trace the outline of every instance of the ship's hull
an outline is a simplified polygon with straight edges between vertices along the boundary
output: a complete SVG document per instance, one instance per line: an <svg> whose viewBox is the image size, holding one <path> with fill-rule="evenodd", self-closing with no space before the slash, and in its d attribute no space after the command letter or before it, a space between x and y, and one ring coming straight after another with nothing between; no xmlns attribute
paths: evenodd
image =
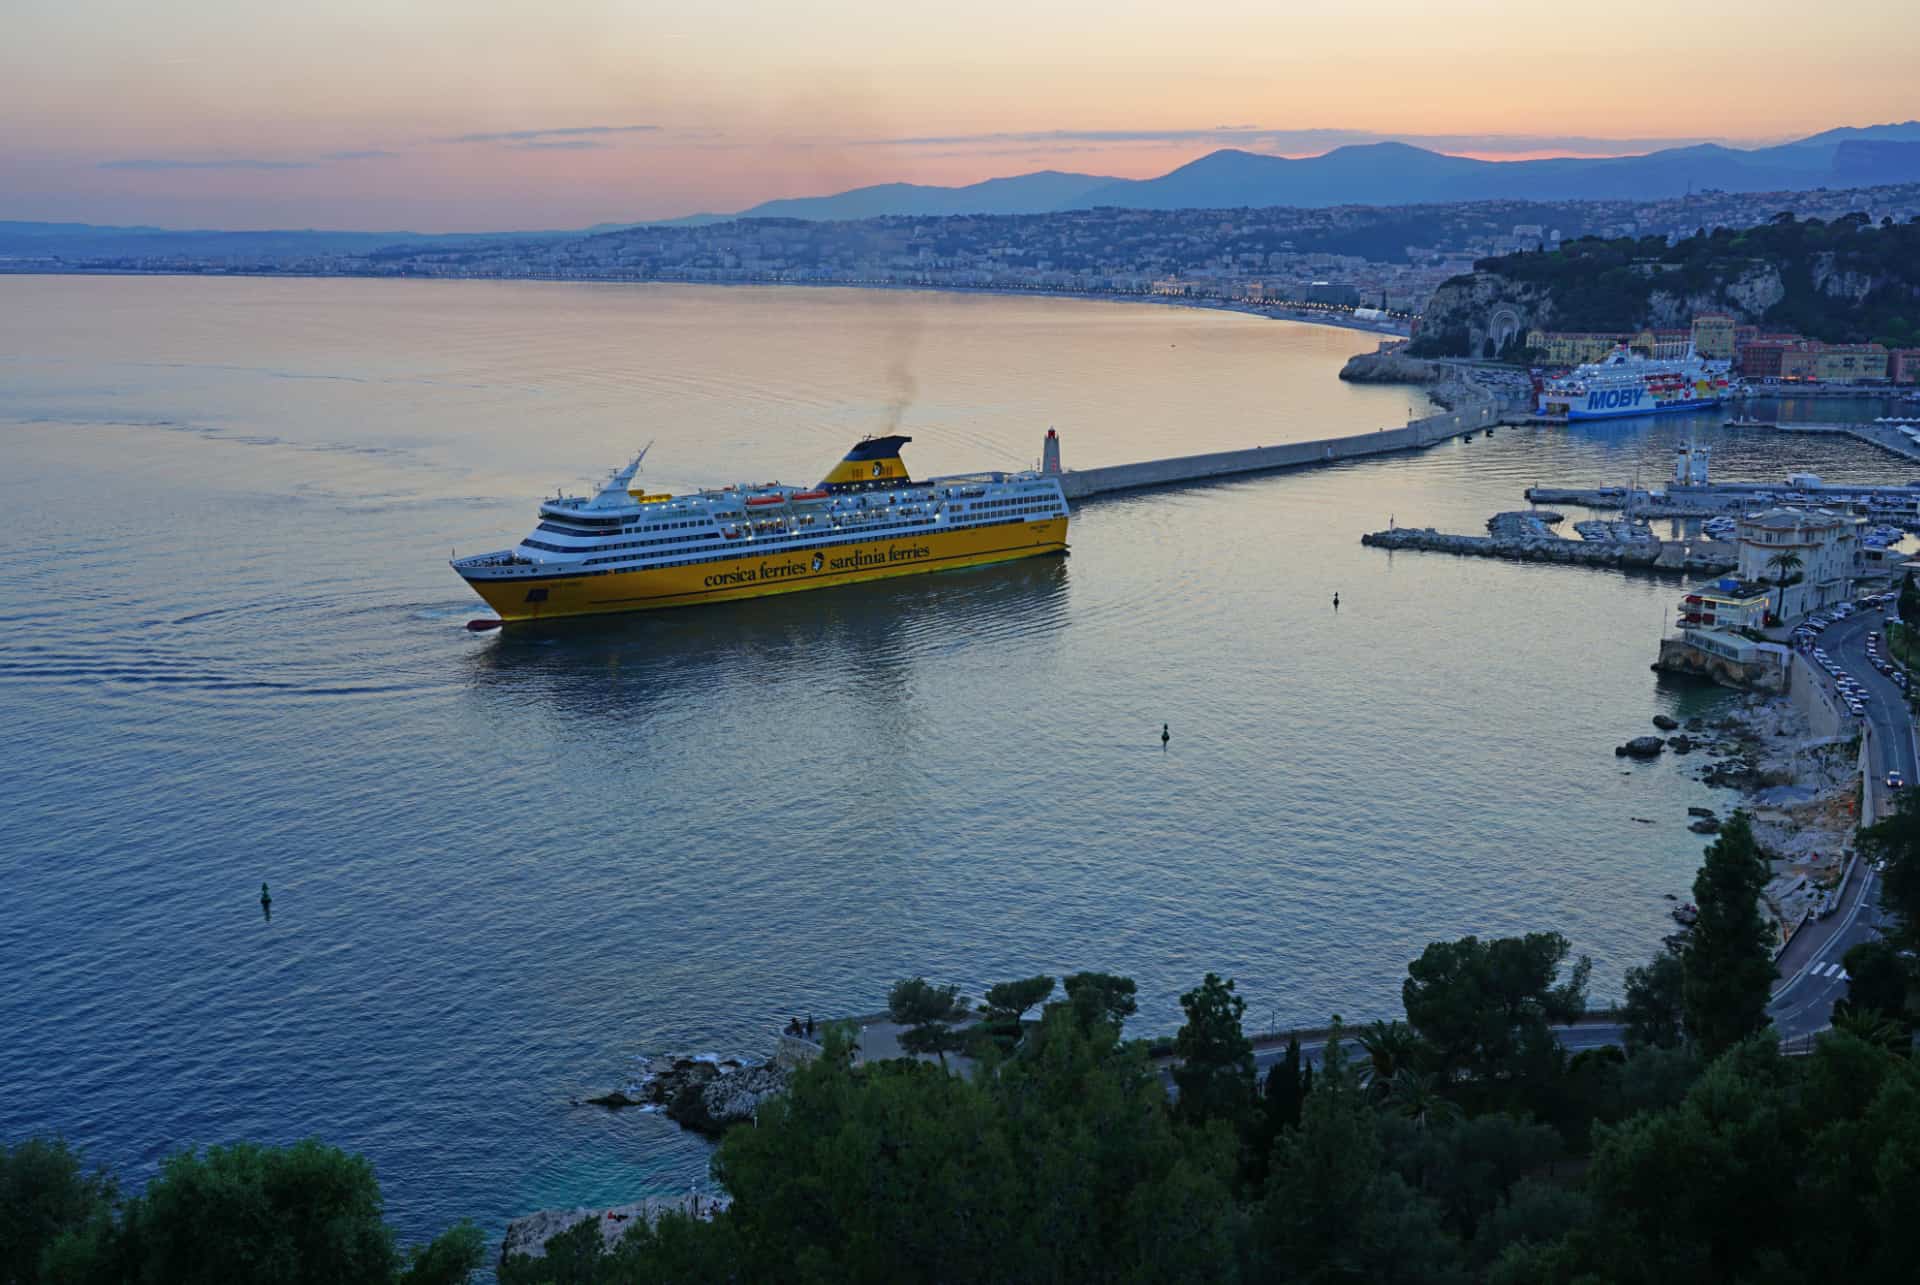
<svg viewBox="0 0 1920 1285"><path fill-rule="evenodd" d="M1704 398L1675 399L1666 401L1645 401L1641 404L1616 408L1602 407L1592 409L1577 405L1569 406L1565 412L1569 421L1582 421L1637 417L1649 415L1686 412L1710 409L1721 405L1723 398L1719 396Z"/></svg>
<svg viewBox="0 0 1920 1285"><path fill-rule="evenodd" d="M688 606L812 590L914 574L976 566L1065 551L1068 518L962 528L793 551L759 550L745 543L737 557L666 566L592 573L568 572L497 577L465 573L468 584L508 623Z"/></svg>

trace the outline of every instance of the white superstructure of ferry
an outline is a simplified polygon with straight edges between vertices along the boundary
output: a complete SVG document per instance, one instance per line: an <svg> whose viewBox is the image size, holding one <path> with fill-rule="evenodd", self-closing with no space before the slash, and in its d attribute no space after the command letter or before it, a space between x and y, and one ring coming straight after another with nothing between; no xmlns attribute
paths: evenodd
<svg viewBox="0 0 1920 1285"><path fill-rule="evenodd" d="M1681 358L1649 358L1620 347L1599 362L1582 365L1563 377L1545 381L1539 394L1538 413L1565 417L1570 421L1614 418L1699 410L1719 405L1727 395L1728 381L1724 364L1709 363L1691 351Z"/></svg>

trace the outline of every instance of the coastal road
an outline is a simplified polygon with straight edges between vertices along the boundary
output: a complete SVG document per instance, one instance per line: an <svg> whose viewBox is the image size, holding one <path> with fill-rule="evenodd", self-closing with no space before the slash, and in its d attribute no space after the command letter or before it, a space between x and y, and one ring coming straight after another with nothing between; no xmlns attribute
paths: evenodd
<svg viewBox="0 0 1920 1285"><path fill-rule="evenodd" d="M1871 728L1870 764L1876 796L1888 770L1899 770L1909 784L1915 781L1916 764L1910 718L1905 695L1897 685L1873 668L1866 651L1867 633L1885 629L1885 614L1871 607L1830 625L1815 641L1844 670L1866 689L1866 720ZM1821 671L1820 679L1831 694L1831 680Z"/></svg>
<svg viewBox="0 0 1920 1285"><path fill-rule="evenodd" d="M1881 935L1882 913L1878 900L1878 880L1864 860L1858 862L1838 909L1830 918L1805 925L1789 944L1779 962L1783 979L1773 992L1768 1011L1784 1044L1806 1038L1830 1026L1834 1004L1847 995L1848 979L1841 962L1848 949Z"/></svg>

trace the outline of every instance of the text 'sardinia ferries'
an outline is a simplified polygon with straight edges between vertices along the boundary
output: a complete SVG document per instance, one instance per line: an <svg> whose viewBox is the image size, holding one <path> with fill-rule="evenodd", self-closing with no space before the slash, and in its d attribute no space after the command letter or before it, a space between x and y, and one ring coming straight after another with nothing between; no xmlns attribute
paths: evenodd
<svg viewBox="0 0 1920 1285"><path fill-rule="evenodd" d="M1541 414L1562 415L1573 421L1699 410L1719 405L1727 394L1728 382L1725 363L1709 363L1690 350L1682 357L1669 359L1649 358L1620 347L1600 362L1581 365L1564 377L1544 382L1539 395L1538 410Z"/></svg>
<svg viewBox="0 0 1920 1285"><path fill-rule="evenodd" d="M899 456L905 435L863 439L817 487L733 486L686 495L648 494L633 485L645 450L590 497L557 497L541 503L537 529L512 549L454 560L451 565L506 622L681 606L782 593L1065 552L1068 510L1057 476L1050 473L985 473L913 481Z"/></svg>

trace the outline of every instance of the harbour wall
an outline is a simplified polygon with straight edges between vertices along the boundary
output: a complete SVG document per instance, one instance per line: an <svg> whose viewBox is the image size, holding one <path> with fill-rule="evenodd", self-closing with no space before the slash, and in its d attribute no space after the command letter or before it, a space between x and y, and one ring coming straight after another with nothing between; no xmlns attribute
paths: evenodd
<svg viewBox="0 0 1920 1285"><path fill-rule="evenodd" d="M1410 450L1423 449L1455 436L1485 429L1502 421L1497 402L1476 391L1472 404L1457 410L1410 421L1406 426L1365 434L1162 459L1088 469L1067 470L1059 476L1067 499L1079 500L1117 492L1327 464Z"/></svg>
<svg viewBox="0 0 1920 1285"><path fill-rule="evenodd" d="M1807 719L1813 736L1819 739L1838 737L1849 731L1849 721L1836 704L1832 696L1806 656L1796 651L1790 661L1789 697L1794 708Z"/></svg>

